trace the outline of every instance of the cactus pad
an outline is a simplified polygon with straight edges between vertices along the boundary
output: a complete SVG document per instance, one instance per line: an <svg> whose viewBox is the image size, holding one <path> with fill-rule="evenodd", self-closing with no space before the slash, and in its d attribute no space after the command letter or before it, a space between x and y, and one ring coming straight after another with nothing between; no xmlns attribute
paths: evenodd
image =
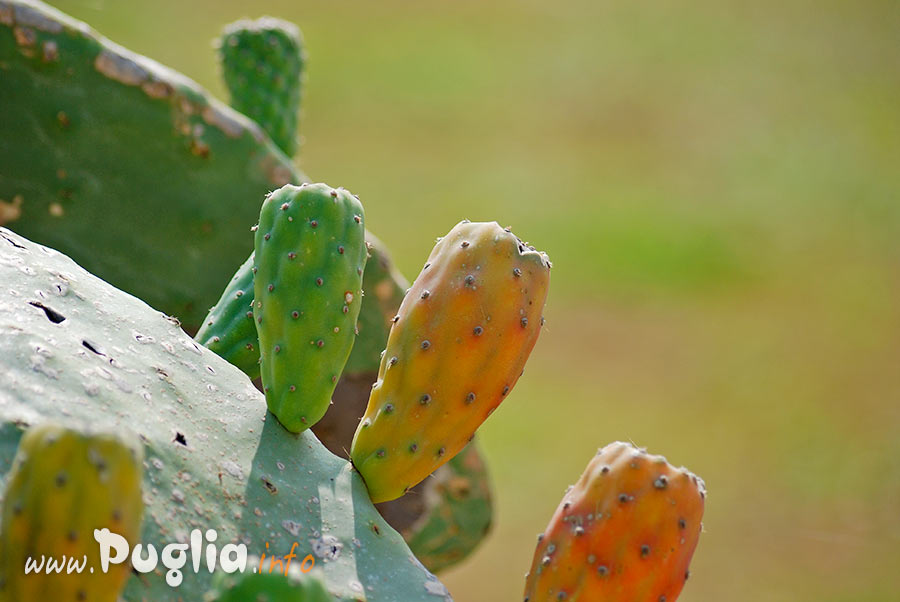
<svg viewBox="0 0 900 602"><path fill-rule="evenodd" d="M234 574L218 573L213 577L213 588L204 598L204 602L334 602L334 598L328 592L320 571L315 569L304 574L299 567L304 559L291 560L291 564L285 566L277 564L271 565L267 558L252 557L248 558L247 572ZM259 572L252 572L251 566Z"/></svg>
<svg viewBox="0 0 900 602"><path fill-rule="evenodd" d="M278 147L288 156L294 156L298 146L298 123L303 81L305 74L306 55L300 30L294 24L270 17L264 17L254 21L242 20L226 26L218 45L223 77L230 94L230 103L232 107L253 119L266 131Z"/></svg>
<svg viewBox="0 0 900 602"><path fill-rule="evenodd" d="M66 253L98 276L146 301L150 306L181 319L188 327L197 327L237 266L249 255L253 243L245 234L258 215L259 202L267 192L286 183L307 181L255 122L212 98L199 84L147 58L128 51L97 34L87 26L36 0L0 0L0 225Z"/></svg>
<svg viewBox="0 0 900 602"><path fill-rule="evenodd" d="M259 377L259 361L258 336L253 316L252 303L254 297L253 284L253 274L254 256L251 252L250 257L240 266L218 301L205 318L201 327L195 336L195 340L213 351L240 369L252 379Z"/></svg>

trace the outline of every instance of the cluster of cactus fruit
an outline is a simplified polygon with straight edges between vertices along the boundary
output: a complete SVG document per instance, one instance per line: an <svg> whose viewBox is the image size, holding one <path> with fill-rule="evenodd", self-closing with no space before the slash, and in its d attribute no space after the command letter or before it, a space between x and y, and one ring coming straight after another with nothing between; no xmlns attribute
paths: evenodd
<svg viewBox="0 0 900 602"><path fill-rule="evenodd" d="M0 300L0 480L4 487L0 528L0 601L149 599L294 601L451 599L432 573L460 560L476 546L490 525L490 493L483 462L473 440L477 428L510 396L544 324L550 259L496 223L461 222L440 238L409 290L379 241L367 231L361 199L344 189L312 183L289 162L298 145L297 125L306 58L298 28L271 18L229 25L218 45L233 110L220 105L191 81L103 40L89 28L34 0L0 0L0 73L18 88L0 84L14 114L41 130L37 136L0 121L0 165L10 165L22 147L48 145L70 164L54 167L46 156L13 176L0 167L0 226L0 278L9 285ZM601 449L565 497L539 540L525 586L525 601L673 602L680 593L700 534L705 492L701 479L631 445L616 442ZM316 569L236 574L210 568L176 589L138 553L92 574L24 573L25 560L47 554L95 559L97 531L120 533L130 547L189 540L188 531L216 526L221 542L248 545L255 552L307 538ZM171 124L176 144L148 145L160 162L189 177L160 193L195 242L142 231L135 243L148 249L135 266L121 241L135 233L123 220L89 243L84 238L87 222L104 212L121 181L78 155L94 143L127 156L128 135L143 136L154 120ZM134 124L117 124L125 139L113 142L102 132L102 116L74 92L93 88L120 111L135 104ZM202 323L197 310L209 301L207 281L238 263L237 253L249 253ZM27 240L26 234L58 248L130 294L149 293L151 305L182 319L179 323L94 276L61 254ZM192 258L228 239L228 250L215 267L188 259L172 275L169 263L178 252ZM43 105L28 102L37 89L44 90ZM122 168L139 172L142 156ZM404 495L425 488L435 494Z"/></svg>

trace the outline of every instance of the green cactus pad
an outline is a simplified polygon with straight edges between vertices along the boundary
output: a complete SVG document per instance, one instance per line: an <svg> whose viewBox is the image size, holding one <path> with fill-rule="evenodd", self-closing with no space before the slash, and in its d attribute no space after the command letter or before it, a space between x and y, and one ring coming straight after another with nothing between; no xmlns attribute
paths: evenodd
<svg viewBox="0 0 900 602"><path fill-rule="evenodd" d="M371 504L363 482L347 463L328 452L310 432L292 436L265 410L265 400L243 373L187 336L174 321L93 276L62 255L0 228L0 361L5 378L0 383L0 467L7 472L24 426L51 420L90 422L106 420L114 427L134 429L142 440L146 459L143 484L145 507L141 541L159 546L185 539L194 528L216 528L219 543L246 543L249 552L285 553L298 541L298 554L313 553L331 594L342 600L433 602L450 598L445 587L415 559L398 533L389 526ZM198 574L188 571L177 591L169 587L160 573L130 577L123 596L127 600L199 599L209 588L211 576L203 570Z"/></svg>
<svg viewBox="0 0 900 602"><path fill-rule="evenodd" d="M268 558L250 557L248 561L248 572L232 574L218 573L213 577L213 590L204 597L205 602L333 602L333 598L327 590L321 572L316 569L304 574L299 567L303 559L297 558L284 568L280 564L271 565ZM250 572L250 567L256 568L258 572Z"/></svg>
<svg viewBox="0 0 900 602"><path fill-rule="evenodd" d="M224 80L230 94L230 106L258 122L281 150L288 156L294 156L298 146L298 124L303 82L305 73L306 55L301 34L296 25L269 16L254 21L241 20L226 27L218 43L219 56Z"/></svg>
<svg viewBox="0 0 900 602"><path fill-rule="evenodd" d="M5 491L0 528L0 599L12 601L47 600L91 600L97 602L114 602L130 574L128 563L112 565L106 573L101 571L94 530L106 528L124 537L131 546L138 543L143 509L141 494L142 464L142 449L136 437L109 433L94 433L71 429L55 423L44 423L30 428L21 439ZM58 574L50 571L24 574L27 559L37 559L46 554L64 555L91 568L90 572L78 574Z"/></svg>
<svg viewBox="0 0 900 602"><path fill-rule="evenodd" d="M255 221L265 193L286 183L307 181L255 122L214 99L195 82L151 60L118 47L83 24L36 0L0 0L0 225L65 252L90 271L192 327L197 327L233 272L253 248L246 231Z"/></svg>
<svg viewBox="0 0 900 602"><path fill-rule="evenodd" d="M362 301L362 278L367 257L362 206L357 197L343 189L334 189L324 184L306 184L299 186L287 185L269 195L263 204L255 237L254 295L253 309L259 338L261 377L269 409L289 431L301 432L319 421L326 412L339 377L344 368L354 342L356 322Z"/></svg>
<svg viewBox="0 0 900 602"><path fill-rule="evenodd" d="M254 256L251 252L250 257L240 266L215 306L211 308L195 338L197 342L207 347L240 369L252 379L259 377L259 356L257 331L253 317L252 302L254 297L253 284L253 274Z"/></svg>

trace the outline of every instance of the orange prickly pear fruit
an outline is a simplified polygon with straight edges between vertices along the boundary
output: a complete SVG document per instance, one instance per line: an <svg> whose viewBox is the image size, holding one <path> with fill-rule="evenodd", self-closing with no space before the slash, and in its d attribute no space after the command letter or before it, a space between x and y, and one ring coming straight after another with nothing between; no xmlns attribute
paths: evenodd
<svg viewBox="0 0 900 602"><path fill-rule="evenodd" d="M650 455L628 443L617 442L606 446L591 460L577 484L566 493L544 533L540 535L530 571L526 576L525 602L675 602L687 578L689 564L699 539L705 496L704 482L684 468L676 469L662 457Z"/></svg>
<svg viewBox="0 0 900 602"><path fill-rule="evenodd" d="M377 378L351 448L351 459L365 481L374 503L397 499L460 451L482 423L507 396L515 384L538 337L543 322L542 313L548 291L550 263L546 255L535 250L496 223L472 223L466 221L457 225L436 244L425 266L408 291L393 322Z"/></svg>

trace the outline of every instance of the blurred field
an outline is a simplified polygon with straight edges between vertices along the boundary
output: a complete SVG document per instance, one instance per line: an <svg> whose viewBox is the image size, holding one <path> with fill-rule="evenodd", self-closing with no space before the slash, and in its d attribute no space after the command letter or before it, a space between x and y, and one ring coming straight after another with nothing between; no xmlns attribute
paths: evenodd
<svg viewBox="0 0 900 602"><path fill-rule="evenodd" d="M301 164L313 177L361 194L371 228L388 243L407 276L414 277L436 238L462 218L500 221L548 253L555 263L545 331L517 389L481 431L496 483L498 513L494 533L474 557L442 577L459 602L518 600L536 536L596 448L614 439L630 439L700 473L710 489L703 535L682 600L866 602L900 600L900 37L900 2L715 2L496 1L412 2L385 0L219 2L68 0L54 3L122 44L187 73L222 96L210 42L223 24L239 17L273 14L301 24L311 56Z"/></svg>

